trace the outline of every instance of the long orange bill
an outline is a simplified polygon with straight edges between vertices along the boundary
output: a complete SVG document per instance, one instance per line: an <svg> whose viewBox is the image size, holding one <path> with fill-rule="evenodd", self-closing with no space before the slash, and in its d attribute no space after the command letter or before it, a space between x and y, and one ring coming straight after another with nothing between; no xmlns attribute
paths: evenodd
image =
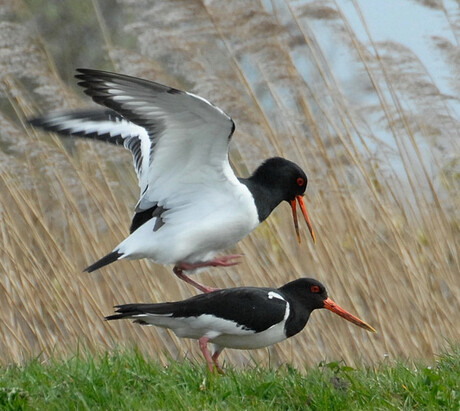
<svg viewBox="0 0 460 411"><path fill-rule="evenodd" d="M373 332L377 332L374 328L358 318L348 312L339 306L333 301L328 297L324 302L324 308L325 308L335 313L349 321L362 328L368 331Z"/></svg>
<svg viewBox="0 0 460 411"><path fill-rule="evenodd" d="M311 235L314 242L315 244L316 242L316 237L310 220L308 215L304 201L303 196L299 195L295 197L295 199L291 201L291 206L293 214L294 224L296 231L297 237L300 244L300 238L299 229L298 225L296 209L296 199L299 204Z"/></svg>
<svg viewBox="0 0 460 411"><path fill-rule="evenodd" d="M297 215L296 206L297 204L295 199L290 202L291 206L293 215L294 225L297 237L299 243L301 243L301 239L299 229Z"/></svg>

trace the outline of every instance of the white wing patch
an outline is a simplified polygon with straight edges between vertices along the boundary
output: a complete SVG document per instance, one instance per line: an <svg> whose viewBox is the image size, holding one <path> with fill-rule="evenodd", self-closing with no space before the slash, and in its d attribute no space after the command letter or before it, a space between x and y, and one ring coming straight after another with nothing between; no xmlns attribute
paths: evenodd
<svg viewBox="0 0 460 411"><path fill-rule="evenodd" d="M268 294L268 298L271 299L276 298L286 302L286 307L283 323L286 321L289 316L290 312L290 306L288 301L279 294L273 291L270 291Z"/></svg>
<svg viewBox="0 0 460 411"><path fill-rule="evenodd" d="M116 144L122 144L132 152L134 166L139 180L139 184L142 194L148 186L148 174L151 160L150 156L151 150L151 141L146 129L131 122L123 118L115 112L107 110L98 110L73 111L53 113L31 120L32 125L38 126L50 131L57 132L64 135L73 135L107 141Z"/></svg>
<svg viewBox="0 0 460 411"><path fill-rule="evenodd" d="M271 291L268 294L268 298L271 299L276 298L281 300L286 301L281 295L275 292Z"/></svg>

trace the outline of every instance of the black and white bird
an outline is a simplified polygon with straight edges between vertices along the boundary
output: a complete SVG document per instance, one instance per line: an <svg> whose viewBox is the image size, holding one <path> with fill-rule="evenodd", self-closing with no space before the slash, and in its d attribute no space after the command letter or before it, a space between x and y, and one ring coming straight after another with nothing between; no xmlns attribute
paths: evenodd
<svg viewBox="0 0 460 411"><path fill-rule="evenodd" d="M182 301L153 304L131 304L115 306L117 314L106 317L106 320L131 319L142 325L152 325L170 329L179 337L197 339L210 371L216 367L221 372L217 359L224 348L251 349L266 347L284 340L300 332L305 326L313 310L323 308L327 309L368 331L375 332L375 329L339 306L328 297L325 287L317 280L309 278L301 278L288 283L279 288L240 287L224 289L198 295ZM214 351L212 356L207 347L208 342L214 344Z"/></svg>
<svg viewBox="0 0 460 411"><path fill-rule="evenodd" d="M177 276L205 292L213 290L187 277L183 271L192 271L201 267L234 265L239 255L215 256L220 252L234 245L254 230L284 200L292 206L295 229L300 243L296 209L296 200L300 207L314 241L315 237L304 203L303 196L307 186L307 176L297 164L279 157L271 158L262 163L249 178L237 178L231 168L228 159L228 145L235 128L233 120L220 109L201 97L153 82L125 75L90 69L78 69L79 84L95 102L108 108L49 114L29 120L31 124L49 131L121 144L132 152L134 165L139 180L140 196L130 228L130 235L111 252L84 270L90 272L123 258L134 259L148 258L162 265L174 264L174 271Z"/></svg>

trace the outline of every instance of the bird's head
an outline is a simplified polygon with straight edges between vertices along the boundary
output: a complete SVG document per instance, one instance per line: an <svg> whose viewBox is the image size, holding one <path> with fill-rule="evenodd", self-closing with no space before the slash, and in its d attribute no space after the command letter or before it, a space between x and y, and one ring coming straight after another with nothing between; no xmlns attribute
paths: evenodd
<svg viewBox="0 0 460 411"><path fill-rule="evenodd" d="M311 311L324 308L335 313L343 318L364 329L371 332L377 332L374 328L355 316L345 310L329 298L325 287L323 284L315 279L309 278L302 278L288 283L279 289L287 291L292 295L300 302L304 305L307 310Z"/></svg>
<svg viewBox="0 0 460 411"><path fill-rule="evenodd" d="M273 157L262 163L254 173L253 176L257 181L270 187L275 196L279 196L280 201L285 201L289 203L292 209L294 224L298 241L301 242L297 216L297 204L299 205L308 227L314 242L316 242L316 237L305 206L304 197L308 182L307 174L295 163L286 159L279 157Z"/></svg>

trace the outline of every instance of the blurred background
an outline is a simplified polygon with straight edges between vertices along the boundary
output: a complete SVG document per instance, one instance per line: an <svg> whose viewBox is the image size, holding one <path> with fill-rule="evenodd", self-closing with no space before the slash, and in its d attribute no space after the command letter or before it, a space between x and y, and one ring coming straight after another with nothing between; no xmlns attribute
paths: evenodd
<svg viewBox="0 0 460 411"><path fill-rule="evenodd" d="M116 303L173 301L194 295L197 291L176 279L170 269L145 261L122 261L89 275L81 270L114 248L127 234L139 192L129 152L104 143L64 139L28 128L25 118L55 110L87 107L93 104L76 85L74 77L76 67L106 69L153 80L206 97L230 115L237 124L229 155L237 174L245 177L264 159L278 154L300 164L310 178L305 200L319 241L314 245L304 225L302 245L298 245L288 205L281 205L257 230L231 251L246 255L239 266L200 273L196 278L209 286L277 286L306 275L324 282L332 299L379 330L371 335L324 310L314 312L304 332L271 348L252 351L225 350L222 359L237 365L290 363L298 367L343 359L349 364L375 364L387 358L430 359L460 340L459 263L460 226L459 53L460 16L458 2L418 0L255 1L39 0L1 0L0 9L0 362L73 355L79 350L94 352L133 346L166 364L170 359L200 358L197 342L177 339L170 331L134 325L128 322L106 323L102 317L111 314Z"/></svg>

